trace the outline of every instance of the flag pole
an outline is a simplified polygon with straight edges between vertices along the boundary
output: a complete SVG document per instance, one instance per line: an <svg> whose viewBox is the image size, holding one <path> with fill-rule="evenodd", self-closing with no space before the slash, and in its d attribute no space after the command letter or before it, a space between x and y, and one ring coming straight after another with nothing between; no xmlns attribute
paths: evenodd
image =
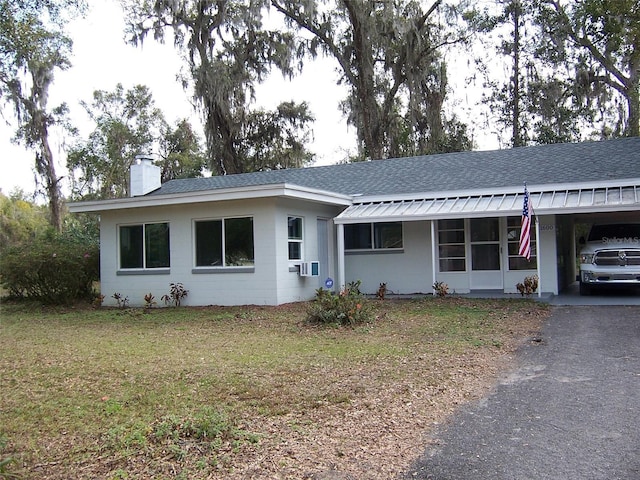
<svg viewBox="0 0 640 480"><path fill-rule="evenodd" d="M542 297L542 286L540 268L540 246L541 242L540 235L539 221L538 217L532 209L532 213L535 217L536 239L536 259L538 282L538 298Z"/></svg>
<svg viewBox="0 0 640 480"><path fill-rule="evenodd" d="M538 279L538 296L541 298L542 294L540 268L540 230L538 218L534 211L530 194L527 188L527 184L525 180L524 185L523 207L522 214L520 237L518 248L518 253L529 261L531 256L531 221L533 215L535 222L536 250L536 271Z"/></svg>
<svg viewBox="0 0 640 480"><path fill-rule="evenodd" d="M536 272L538 279L538 298L542 297L542 287L540 267L540 245L541 241L540 236L540 232L539 219L533 207L533 201L529 193L530 203L530 208L531 214L535 220L536 247ZM526 191L526 181L524 185Z"/></svg>

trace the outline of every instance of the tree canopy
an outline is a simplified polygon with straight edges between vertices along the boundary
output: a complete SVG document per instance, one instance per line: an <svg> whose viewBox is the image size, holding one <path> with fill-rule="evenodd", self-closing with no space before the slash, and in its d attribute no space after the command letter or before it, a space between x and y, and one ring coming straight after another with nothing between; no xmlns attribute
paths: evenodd
<svg viewBox="0 0 640 480"><path fill-rule="evenodd" d="M485 97L498 123L511 131L511 145L516 146L534 143L553 143L638 135L639 123L640 35L640 3L636 0L584 0L580 2L553 0L498 0L484 9L468 15L472 26L482 34L480 41L498 32L501 40L495 48L508 64L510 73L506 79L495 78L489 81Z"/></svg>
<svg viewBox="0 0 640 480"><path fill-rule="evenodd" d="M252 111L256 84L262 82L275 67L285 75L291 75L294 55L292 35L286 32L265 28L263 22L263 10L268 2L259 0L243 1L220 0L215 2L187 1L178 2L158 0L152 2L128 1L126 5L130 42L140 44L150 32L160 41L171 32L176 48L183 52L190 76L183 78L185 86L192 85L194 100L202 112L210 167L217 174L230 174L272 168L275 155L286 155L288 166L304 166L311 157L305 146L306 124L313 120L306 104L283 106L270 113ZM281 137L277 139L260 134L303 135L299 138ZM263 129L265 115L273 121L274 129ZM266 160L265 165L258 162L262 159Z"/></svg>
<svg viewBox="0 0 640 480"><path fill-rule="evenodd" d="M370 2L348 0L332 2L301 2L290 0L272 0L273 7L285 16L290 27L311 34L311 39L301 42L312 57L320 52L336 60L340 74L340 82L348 86L349 94L342 104L343 113L356 128L360 150L360 158L375 158L468 149L472 143L465 138L464 127L454 120L446 121L443 116L443 104L448 91L447 70L443 52L446 46L464 41L464 35L453 27L455 10L440 0L429 2L428 8L423 8L423 2L411 1Z"/></svg>
<svg viewBox="0 0 640 480"><path fill-rule="evenodd" d="M18 127L16 139L35 152L35 169L43 181L49 202L50 222L59 231L62 225L60 179L56 172L54 158L49 139L51 126L64 123L67 108L65 104L52 108L48 105L48 95L56 71L66 69L70 66L71 40L64 32L64 23L68 17L82 11L85 5L83 0L0 0L0 100L13 106Z"/></svg>
<svg viewBox="0 0 640 480"><path fill-rule="evenodd" d="M152 94L147 86L137 85L127 91L120 83L112 92L96 90L91 103L81 102L89 117L97 125L86 140L80 140L69 151L67 165L72 177L72 197L87 199L101 199L127 196L129 191L129 170L138 155L158 154L161 168L164 181L185 176L201 176L204 164L204 159L199 146L198 139L191 126L186 120L180 121L174 129L167 124L163 114L155 105Z"/></svg>

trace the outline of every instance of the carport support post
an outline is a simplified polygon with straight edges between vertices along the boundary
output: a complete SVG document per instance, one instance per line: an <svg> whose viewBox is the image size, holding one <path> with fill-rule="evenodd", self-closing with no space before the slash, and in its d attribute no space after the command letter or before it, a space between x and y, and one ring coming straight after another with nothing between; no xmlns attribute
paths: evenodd
<svg viewBox="0 0 640 480"><path fill-rule="evenodd" d="M435 284L437 280L436 277L437 273L436 264L437 259L436 234L436 229L435 227L436 221L431 219L430 224L431 235L432 261L432 295L434 296L436 295Z"/></svg>
<svg viewBox="0 0 640 480"><path fill-rule="evenodd" d="M542 297L542 280L540 267L541 261L541 248L540 250L541 241L540 236L539 219L537 215L535 217L535 225L537 256L536 254L537 265L538 287L538 297Z"/></svg>
<svg viewBox="0 0 640 480"><path fill-rule="evenodd" d="M344 233L344 224L338 222L337 227L337 249L338 285L338 291L342 291L345 286L345 260Z"/></svg>

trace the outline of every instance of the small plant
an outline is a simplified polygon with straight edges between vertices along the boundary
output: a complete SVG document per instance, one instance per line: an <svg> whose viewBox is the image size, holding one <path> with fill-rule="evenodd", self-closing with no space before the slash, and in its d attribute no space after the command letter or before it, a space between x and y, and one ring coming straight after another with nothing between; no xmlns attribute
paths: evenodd
<svg viewBox="0 0 640 480"><path fill-rule="evenodd" d="M380 283L379 287L376 294L377 298L381 299L379 300L384 300L388 290L387 288L387 284L385 283Z"/></svg>
<svg viewBox="0 0 640 480"><path fill-rule="evenodd" d="M536 292L538 288L539 280L537 275L532 275L534 276L529 276L525 277L524 282L516 284L516 288L520 293L523 296L527 295L528 296Z"/></svg>
<svg viewBox="0 0 640 480"><path fill-rule="evenodd" d="M448 295L449 293L449 287L446 283L439 281L435 281L432 287L438 297L444 297Z"/></svg>
<svg viewBox="0 0 640 480"><path fill-rule="evenodd" d="M175 415L166 415L151 425L149 439L153 443L166 445L169 452L177 460L181 460L186 453L182 448L188 441L208 442L214 450L221 447L225 442L239 445L246 442L257 443L257 437L253 434L243 431L236 426L235 421L224 413L205 406L205 408L186 417L182 417Z"/></svg>
<svg viewBox="0 0 640 480"><path fill-rule="evenodd" d="M151 294L153 293L149 293L144 296L145 305L145 309L150 309L158 303L155 301L155 297Z"/></svg>
<svg viewBox="0 0 640 480"><path fill-rule="evenodd" d="M99 294L93 299L92 304L94 308L100 308L104 302L105 296L101 294Z"/></svg>
<svg viewBox="0 0 640 480"><path fill-rule="evenodd" d="M169 305L171 304L176 307L180 306L183 299L187 297L188 292L181 283L170 283L170 293L162 296L161 298L165 305Z"/></svg>
<svg viewBox="0 0 640 480"><path fill-rule="evenodd" d="M123 309L127 307L129 302L129 298L125 296L123 297L120 293L116 292L112 296L116 301L119 308Z"/></svg>
<svg viewBox="0 0 640 480"><path fill-rule="evenodd" d="M4 454L2 454L6 447L8 442L6 437L4 434L0 434L0 455L0 475L0 479L16 479L20 478L18 474L12 472L11 466L16 460L12 457L4 457Z"/></svg>
<svg viewBox="0 0 640 480"><path fill-rule="evenodd" d="M361 280L356 280L358 281L353 281L348 283L346 287L346 291L351 294L360 295L361 293L360 288L361 284Z"/></svg>
<svg viewBox="0 0 640 480"><path fill-rule="evenodd" d="M315 293L316 299L324 297L326 295L331 293L331 291L329 290L327 290L322 287L321 287L317 289L316 288Z"/></svg>

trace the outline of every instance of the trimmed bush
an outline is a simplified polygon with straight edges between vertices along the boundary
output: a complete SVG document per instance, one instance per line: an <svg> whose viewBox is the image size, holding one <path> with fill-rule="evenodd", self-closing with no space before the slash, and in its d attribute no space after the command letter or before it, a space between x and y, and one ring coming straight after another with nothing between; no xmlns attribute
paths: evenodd
<svg viewBox="0 0 640 480"><path fill-rule="evenodd" d="M12 298L27 298L41 301L47 304L69 304L79 300L91 300L95 295L92 284L99 279L99 250L96 245L73 238L59 236L39 238L27 245L12 246L4 251L0 257L0 282Z"/></svg>
<svg viewBox="0 0 640 480"><path fill-rule="evenodd" d="M367 299L359 292L360 282L352 282L349 286L337 294L327 290L321 289L317 289L315 301L311 302L307 310L307 320L314 323L349 325L360 324L370 322L373 316L370 310Z"/></svg>

